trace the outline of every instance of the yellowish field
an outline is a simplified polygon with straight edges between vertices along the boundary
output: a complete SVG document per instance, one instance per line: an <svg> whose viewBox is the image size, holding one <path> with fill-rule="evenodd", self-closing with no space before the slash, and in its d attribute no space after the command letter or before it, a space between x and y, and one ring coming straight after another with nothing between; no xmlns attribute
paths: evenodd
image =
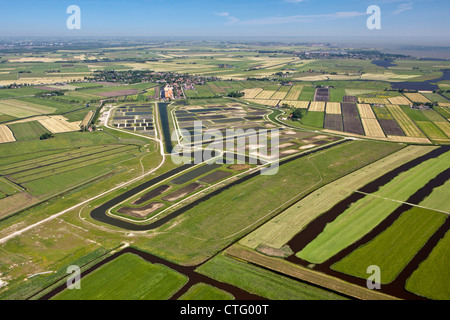
<svg viewBox="0 0 450 320"><path fill-rule="evenodd" d="M255 98L258 99L271 99L271 98L275 93L275 91L264 90L258 94Z"/></svg>
<svg viewBox="0 0 450 320"><path fill-rule="evenodd" d="M11 80L1 80L0 82L0 86L6 86L14 83L19 84L42 85L48 84L63 83L70 83L68 82L83 80L85 76L68 76L62 77L52 76L52 77L30 78L23 78Z"/></svg>
<svg viewBox="0 0 450 320"><path fill-rule="evenodd" d="M325 102L316 101L312 101L310 104L309 111L315 111L324 112L325 110Z"/></svg>
<svg viewBox="0 0 450 320"><path fill-rule="evenodd" d="M287 100L298 100L299 97L302 91L303 87L303 86L299 85L301 86L293 86L285 98Z"/></svg>
<svg viewBox="0 0 450 320"><path fill-rule="evenodd" d="M8 115L19 118L26 117L43 114L50 114L55 112L56 108L49 107L41 105L14 99L5 99L0 101L0 113Z"/></svg>
<svg viewBox="0 0 450 320"><path fill-rule="evenodd" d="M392 114L396 121L408 137L421 137L425 138L426 137L423 133L414 122L414 121L410 119L400 106L394 105L388 105L390 104L386 105L386 106Z"/></svg>
<svg viewBox="0 0 450 320"><path fill-rule="evenodd" d="M440 103L442 102L438 103L439 106L444 107L450 108L450 103Z"/></svg>
<svg viewBox="0 0 450 320"><path fill-rule="evenodd" d="M45 62L49 63L57 61L58 60L53 58L35 57L21 57L23 58L9 59L8 62L18 63L31 62Z"/></svg>
<svg viewBox="0 0 450 320"><path fill-rule="evenodd" d="M81 127L86 126L87 126L91 119L94 113L94 111L89 111L83 120L80 125Z"/></svg>
<svg viewBox="0 0 450 320"><path fill-rule="evenodd" d="M388 136L388 139L391 141L409 143L427 144L431 144L431 142L426 138L413 137L397 136Z"/></svg>
<svg viewBox="0 0 450 320"><path fill-rule="evenodd" d="M279 100L260 99L249 99L249 101L260 104L274 107L275 106L278 104Z"/></svg>
<svg viewBox="0 0 450 320"><path fill-rule="evenodd" d="M0 125L0 143L3 143L16 141L14 136L11 130L5 125Z"/></svg>
<svg viewBox="0 0 450 320"><path fill-rule="evenodd" d="M384 98L369 98L359 97L358 99L360 103L369 104L388 104L390 103L389 100L388 100Z"/></svg>
<svg viewBox="0 0 450 320"><path fill-rule="evenodd" d="M74 122L68 122L66 117L60 116L51 116L46 119L38 120L44 127L52 133L61 133L66 132L79 131L80 129L80 121Z"/></svg>
<svg viewBox="0 0 450 320"><path fill-rule="evenodd" d="M376 119L376 117L370 105L368 104L357 104L357 105L359 112L361 118L370 119Z"/></svg>
<svg viewBox="0 0 450 320"><path fill-rule="evenodd" d="M245 94L244 98L248 99L252 99L256 97L263 89L259 88L254 88L252 89L245 89L241 91L245 93Z"/></svg>
<svg viewBox="0 0 450 320"><path fill-rule="evenodd" d="M327 102L326 105L326 113L329 114L341 114L341 104L337 102Z"/></svg>
<svg viewBox="0 0 450 320"><path fill-rule="evenodd" d="M412 102L405 97L394 97L392 98L388 98L388 99L391 104L398 105L410 105L411 103Z"/></svg>
<svg viewBox="0 0 450 320"><path fill-rule="evenodd" d="M281 100L285 98L287 94L287 92L276 92L276 94L275 92L271 98L272 99L274 99Z"/></svg>
<svg viewBox="0 0 450 320"><path fill-rule="evenodd" d="M431 102L430 100L421 94L419 93L404 93L404 95L412 101L415 102L423 103L427 103Z"/></svg>
<svg viewBox="0 0 450 320"><path fill-rule="evenodd" d="M283 104L285 103L295 108L300 108L307 109L310 103L309 101L294 101L284 100L280 103Z"/></svg>
<svg viewBox="0 0 450 320"><path fill-rule="evenodd" d="M434 124L438 126L449 138L450 136L450 123L448 122L434 122Z"/></svg>
<svg viewBox="0 0 450 320"><path fill-rule="evenodd" d="M385 135L377 119L367 118L361 118L361 120L366 136L373 137L385 137Z"/></svg>

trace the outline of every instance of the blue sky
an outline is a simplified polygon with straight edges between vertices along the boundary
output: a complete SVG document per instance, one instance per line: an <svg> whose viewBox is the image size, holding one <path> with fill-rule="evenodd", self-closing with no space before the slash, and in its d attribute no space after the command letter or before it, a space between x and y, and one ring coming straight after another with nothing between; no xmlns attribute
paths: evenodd
<svg viewBox="0 0 450 320"><path fill-rule="evenodd" d="M128 1L118 0L105 1L97 0L22 0L14 1L0 0L0 36L145 36L149 37L164 36L235 37L239 36L250 37L297 37L316 36L339 37L398 37L403 36L417 38L432 36L449 40L450 20L450 0L350 0L346 1L316 0L208 0L132 0ZM69 16L66 12L67 7L74 4L81 8L81 30L67 30L66 21ZM366 23L369 16L366 12L369 5L378 5L381 10L381 30L368 30Z"/></svg>

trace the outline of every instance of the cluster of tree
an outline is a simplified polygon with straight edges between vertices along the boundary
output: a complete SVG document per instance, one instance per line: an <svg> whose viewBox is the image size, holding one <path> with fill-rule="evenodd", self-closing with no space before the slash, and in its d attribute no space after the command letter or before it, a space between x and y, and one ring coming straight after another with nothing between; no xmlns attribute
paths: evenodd
<svg viewBox="0 0 450 320"><path fill-rule="evenodd" d="M232 92L227 95L228 97L239 98L243 97L246 94L243 92L239 92L239 91L237 92Z"/></svg>
<svg viewBox="0 0 450 320"><path fill-rule="evenodd" d="M45 133L40 136L40 140L45 140L53 137L54 136L50 133L47 132Z"/></svg>
<svg viewBox="0 0 450 320"><path fill-rule="evenodd" d="M64 91L60 90L55 90L57 91L52 91L40 92L35 94L35 97L41 97L58 96L62 96L64 95Z"/></svg>

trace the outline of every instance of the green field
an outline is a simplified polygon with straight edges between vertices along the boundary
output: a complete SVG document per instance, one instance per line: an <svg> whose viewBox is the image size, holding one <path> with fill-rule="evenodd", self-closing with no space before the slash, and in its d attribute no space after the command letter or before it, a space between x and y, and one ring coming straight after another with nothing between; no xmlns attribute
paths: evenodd
<svg viewBox="0 0 450 320"><path fill-rule="evenodd" d="M447 217L446 214L416 207L414 207L401 215L393 224L374 239L368 243L361 246L343 259L331 266L332 269L341 272L365 279L367 278L367 267L371 265L376 265L380 267L381 273L381 284L386 284L392 282L419 250L424 246L426 242L444 222Z"/></svg>
<svg viewBox="0 0 450 320"><path fill-rule="evenodd" d="M420 188L426 184L429 180L437 175L447 168L450 160L450 151L436 158L429 160L401 174L382 187L372 195L367 195L362 199L353 204L333 221L327 225L322 233L321 233L302 250L296 254L300 258L308 261L312 263L322 263L362 237L376 226L401 204L397 201L405 201Z"/></svg>
<svg viewBox="0 0 450 320"><path fill-rule="evenodd" d="M298 99L300 101L312 101L314 100L315 88L310 86L304 86L300 95Z"/></svg>
<svg viewBox="0 0 450 320"><path fill-rule="evenodd" d="M448 254L450 250L450 231L447 231L446 235L441 239L425 261L423 261L407 280L405 287L407 290L414 293L428 298L438 300L450 300L450 293L448 285L450 277L450 268L448 268L450 261L450 255Z"/></svg>
<svg viewBox="0 0 450 320"><path fill-rule="evenodd" d="M126 253L99 268L81 279L81 289L67 289L57 295L52 299L59 300L166 300L174 294L188 281L187 277L165 266L156 264L152 264L133 254Z"/></svg>
<svg viewBox="0 0 450 320"><path fill-rule="evenodd" d="M288 278L250 264L222 255L218 255L195 270L198 272L219 281L231 284L241 288L248 292L273 300L345 300L340 295L297 281Z"/></svg>
<svg viewBox="0 0 450 320"><path fill-rule="evenodd" d="M17 141L27 140L32 139L39 138L42 134L47 133L48 133L48 130L44 127L37 121L33 121L29 122L13 124L8 125Z"/></svg>
<svg viewBox="0 0 450 320"><path fill-rule="evenodd" d="M323 112L312 111L308 111L305 116L301 119L301 123L305 125L321 128L323 128L324 121L324 117L325 113Z"/></svg>
<svg viewBox="0 0 450 320"><path fill-rule="evenodd" d="M188 289L189 290L178 299L181 300L192 300L190 301L199 300L215 300L213 301L222 300L234 300L233 295L227 292L207 284L203 283L198 283Z"/></svg>

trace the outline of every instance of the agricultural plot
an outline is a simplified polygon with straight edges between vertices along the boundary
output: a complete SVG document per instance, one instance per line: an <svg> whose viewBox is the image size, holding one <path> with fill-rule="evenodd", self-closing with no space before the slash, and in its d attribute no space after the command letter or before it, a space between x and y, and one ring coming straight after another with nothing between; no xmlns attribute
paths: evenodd
<svg viewBox="0 0 450 320"><path fill-rule="evenodd" d="M361 118L364 119L376 119L375 113L373 111L370 105L368 104L357 104L357 107Z"/></svg>
<svg viewBox="0 0 450 320"><path fill-rule="evenodd" d="M302 91L303 87L304 86L294 85L296 86L292 86L290 91L289 91L287 95L284 99L289 101L293 100L294 101L298 100Z"/></svg>
<svg viewBox="0 0 450 320"><path fill-rule="evenodd" d="M150 263L135 255L127 253L102 266L83 278L83 290L65 290L53 298L56 300L167 300L185 285L189 281L187 277L163 265Z"/></svg>
<svg viewBox="0 0 450 320"><path fill-rule="evenodd" d="M407 98L403 96L398 96L400 97L396 97L388 98L390 104L395 105L410 105L411 103L411 101L407 99Z"/></svg>
<svg viewBox="0 0 450 320"><path fill-rule="evenodd" d="M329 89L327 88L319 88L315 90L314 101L323 101L325 102L330 101L329 93Z"/></svg>
<svg viewBox="0 0 450 320"><path fill-rule="evenodd" d="M361 120L364 130L366 136L371 137L377 137L384 138L385 136L383 129L382 129L380 124L377 119L371 118L361 118Z"/></svg>
<svg viewBox="0 0 450 320"><path fill-rule="evenodd" d="M321 128L323 128L324 124L324 120L325 114L324 112L311 111L307 111L306 115L301 119L301 123L305 125Z"/></svg>
<svg viewBox="0 0 450 320"><path fill-rule="evenodd" d="M275 91L264 90L260 92L255 98L256 99L269 100L274 99L276 99L271 97L275 94Z"/></svg>
<svg viewBox="0 0 450 320"><path fill-rule="evenodd" d="M245 89L241 91L245 94L244 98L247 99L253 99L264 90L260 88L256 88L252 89Z"/></svg>
<svg viewBox="0 0 450 320"><path fill-rule="evenodd" d="M450 300L450 294L448 288L448 280L450 276L450 271L448 267L450 261L450 257L448 253L450 249L450 231L447 231L445 235L433 249L425 261L421 263L418 267L407 280L406 285L407 290L430 299L443 300Z"/></svg>
<svg viewBox="0 0 450 320"><path fill-rule="evenodd" d="M426 243L431 236L441 227L446 218L446 214L415 207L402 214L392 225L380 234L373 240L354 251L343 259L331 266L331 268L337 271L365 279L367 274L367 266L374 264L378 266L383 270L381 280L381 284L386 284L391 283L406 266L407 264Z"/></svg>
<svg viewBox="0 0 450 320"><path fill-rule="evenodd" d="M38 104L23 101L16 99L9 99L5 100L0 100L0 113L14 117L18 118L22 118L45 114L51 114L55 112L57 108L48 107Z"/></svg>
<svg viewBox="0 0 450 320"><path fill-rule="evenodd" d="M286 104L291 107L295 108L308 109L310 102L308 101L294 101L284 100L280 103L281 105Z"/></svg>
<svg viewBox="0 0 450 320"><path fill-rule="evenodd" d="M419 189L426 185L429 181L448 168L447 164L450 159L450 151L438 157L425 161L406 172L402 173L380 188L378 191L359 200L342 213L331 223L326 226L323 232L319 235L297 254L297 256L312 263L322 263L336 254L362 237L376 226L397 208L402 204L398 201L405 201Z"/></svg>
<svg viewBox="0 0 450 320"><path fill-rule="evenodd" d="M387 107L392 114L395 119L402 129L405 134L410 137L416 137L425 138L425 135L423 133L417 126L408 116L403 110L400 106L394 105L387 105Z"/></svg>
<svg viewBox="0 0 450 320"><path fill-rule="evenodd" d="M239 243L255 250L258 246L263 245L276 249L280 249L314 220L329 210L337 203L343 200L352 194L354 190L358 190L368 183L380 177L394 169L418 157L425 155L433 149L432 147L420 146L411 146L398 150L391 150L396 152L372 163L337 180L324 186L308 195L256 230L244 238Z"/></svg>
<svg viewBox="0 0 450 320"><path fill-rule="evenodd" d="M430 103L431 101L427 98L421 94L419 93L404 93L405 96L410 100L414 102L423 103Z"/></svg>
<svg viewBox="0 0 450 320"><path fill-rule="evenodd" d="M364 131L362 126L357 107L357 105L353 103L343 103L342 106L343 128L345 132L351 133L359 135L364 135Z"/></svg>
<svg viewBox="0 0 450 320"><path fill-rule="evenodd" d="M321 102L311 101L308 111L311 111L324 112L325 110L326 103L325 102Z"/></svg>
<svg viewBox="0 0 450 320"><path fill-rule="evenodd" d="M304 86L302 89L302 91L298 99L298 100L305 101L314 101L315 92L315 88L310 86Z"/></svg>
<svg viewBox="0 0 450 320"><path fill-rule="evenodd" d="M388 99L384 98L374 98L358 97L359 103L366 104L379 104L383 105L388 104L390 103Z"/></svg>
<svg viewBox="0 0 450 320"><path fill-rule="evenodd" d="M17 141L39 138L42 134L50 132L46 128L41 125L38 121L30 121L28 122L19 123L13 124L9 124L8 126L14 134L14 138L15 137Z"/></svg>
<svg viewBox="0 0 450 320"><path fill-rule="evenodd" d="M341 113L341 104L336 102L327 102L326 105L326 113L329 114L335 114L340 115Z"/></svg>
<svg viewBox="0 0 450 320"><path fill-rule="evenodd" d="M14 137L13 133L10 129L10 128L4 125L0 125L0 143L3 143L16 141L15 137Z"/></svg>
<svg viewBox="0 0 450 320"><path fill-rule="evenodd" d="M324 127L325 129L337 131L343 131L343 119L341 114L325 114Z"/></svg>
<svg viewBox="0 0 450 320"><path fill-rule="evenodd" d="M68 122L66 117L61 116L50 116L46 118L38 120L39 123L46 129L52 133L61 133L77 131L81 130L80 126L80 122Z"/></svg>
<svg viewBox="0 0 450 320"><path fill-rule="evenodd" d="M432 122L428 121L416 121L417 126L431 139L434 140L438 140L442 139L444 140L448 139L447 135L442 132L439 127Z"/></svg>

